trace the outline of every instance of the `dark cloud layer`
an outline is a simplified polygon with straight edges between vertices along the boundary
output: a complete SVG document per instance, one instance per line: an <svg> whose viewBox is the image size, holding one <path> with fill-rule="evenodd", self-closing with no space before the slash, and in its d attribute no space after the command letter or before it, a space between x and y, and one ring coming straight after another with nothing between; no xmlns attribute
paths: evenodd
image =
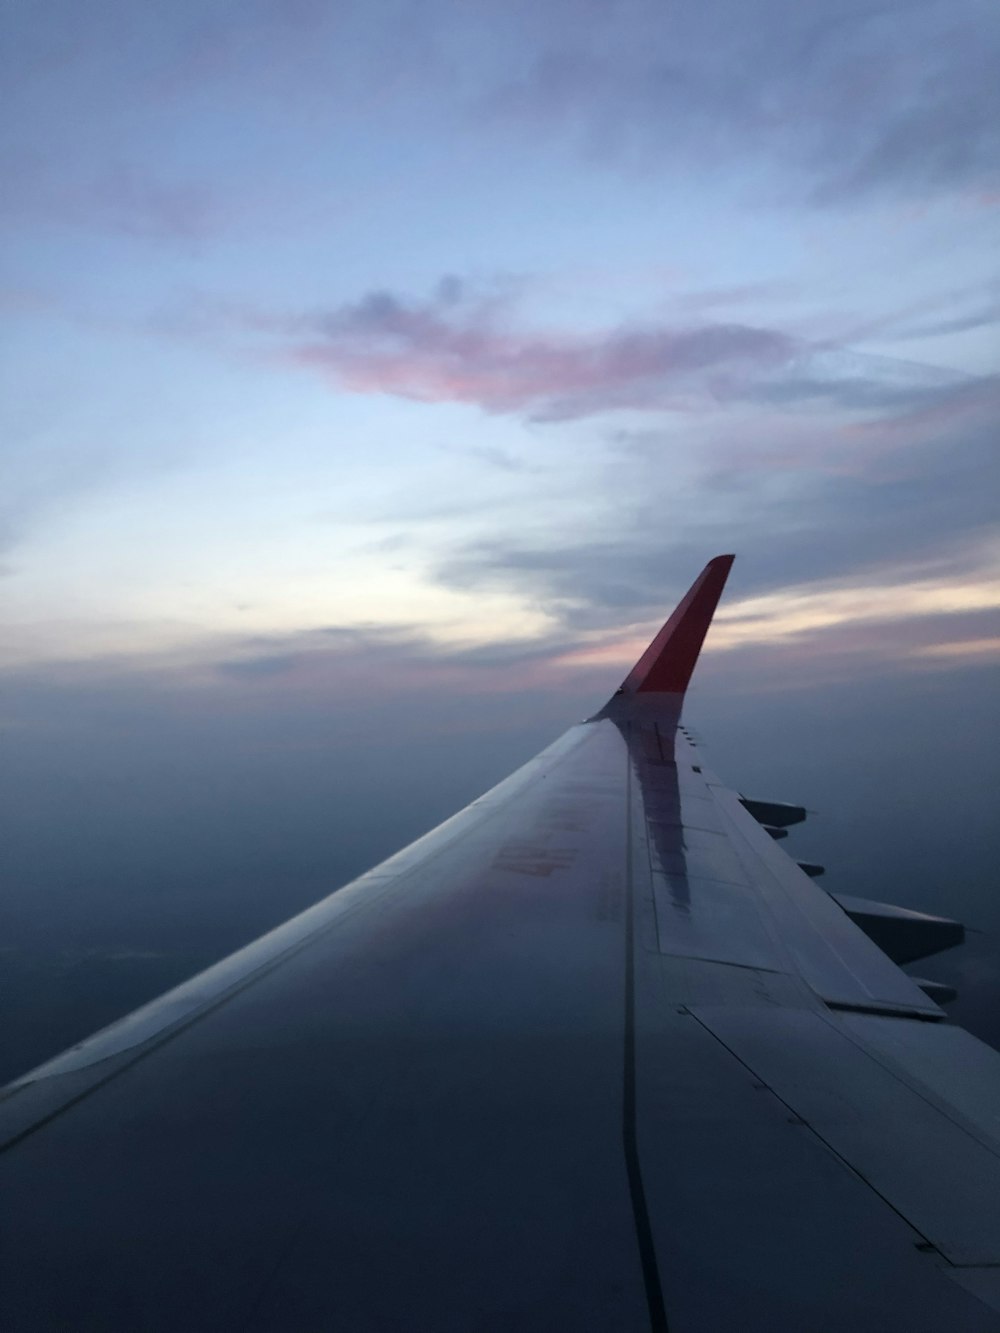
<svg viewBox="0 0 1000 1333"><path fill-rule="evenodd" d="M784 472L766 452L760 460L738 443L715 452L695 492L678 490L671 462L675 441L654 431L616 437L627 463L618 488L609 488L600 517L587 532L554 530L544 542L502 531L454 547L437 565L437 577L447 586L462 589L505 588L531 598L573 627L592 628L657 616L662 607L665 581L697 566L714 551L735 550L741 557L737 575L744 592L758 594L813 580L911 578L923 572L973 577L983 561L983 549L997 530L995 496L1000 488L1000 463L995 446L996 394L977 392L943 398L927 421L912 413L881 422L842 455L799 456Z"/></svg>

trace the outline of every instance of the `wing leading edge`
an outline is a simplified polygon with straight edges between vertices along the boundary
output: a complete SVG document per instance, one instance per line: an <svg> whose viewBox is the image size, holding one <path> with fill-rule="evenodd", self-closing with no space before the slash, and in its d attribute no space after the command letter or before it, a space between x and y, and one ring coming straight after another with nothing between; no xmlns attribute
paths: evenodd
<svg viewBox="0 0 1000 1333"><path fill-rule="evenodd" d="M778 846L734 793L704 768L678 725L684 693L733 559L712 560L607 706L436 831L234 956L11 1085L0 1103L1 1315L11 1329L477 1329L864 1330L1000 1330L1000 1057L959 1029Z"/></svg>

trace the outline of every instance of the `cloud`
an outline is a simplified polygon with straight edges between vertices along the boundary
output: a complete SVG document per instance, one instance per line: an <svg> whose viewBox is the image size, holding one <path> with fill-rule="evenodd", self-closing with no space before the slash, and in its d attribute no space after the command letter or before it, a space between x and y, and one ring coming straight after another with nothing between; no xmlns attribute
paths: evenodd
<svg viewBox="0 0 1000 1333"><path fill-rule="evenodd" d="M779 404L820 403L852 414L921 407L961 388L971 377L915 362L859 353L835 342L814 342L781 329L733 321L636 319L590 333L520 326L510 292L477 288L454 277L444 277L429 297L417 299L381 289L322 313L282 314L209 301L184 317L158 321L160 331L198 335L215 321L249 339L273 362L317 371L346 392L395 395L423 402L473 404L492 414L519 414L541 422L573 420L615 411L691 412L733 403Z"/></svg>
<svg viewBox="0 0 1000 1333"><path fill-rule="evenodd" d="M898 320L890 335L893 341L902 342L946 336L988 328L1000 323L1000 282L980 282L974 288L962 290L952 295L951 299L927 301L910 309L909 318Z"/></svg>
<svg viewBox="0 0 1000 1333"><path fill-rule="evenodd" d="M1000 611L1000 574L975 577L901 580L890 582L859 581L845 586L788 586L777 592L743 599L720 610L717 619L716 646L731 649L745 643L773 642L798 637L842 625L886 624L897 621L917 621L938 616Z"/></svg>
<svg viewBox="0 0 1000 1333"><path fill-rule="evenodd" d="M870 311L841 325L837 336L841 342L851 344L875 340L892 343L912 341L988 327L1000 321L1000 280L980 277L973 283L921 293L910 298L902 305L875 313Z"/></svg>
<svg viewBox="0 0 1000 1333"><path fill-rule="evenodd" d="M717 392L743 379L751 368L770 367L788 360L794 345L781 333L734 323L683 328L626 327L595 336L515 331L499 316L494 304L441 287L429 301L410 301L380 290L318 319L313 337L299 339L285 354L294 363L321 371L350 391L390 393L423 401L473 403L492 413L524 413L541 420L570 419L620 407L666 407L717 378Z"/></svg>
<svg viewBox="0 0 1000 1333"><path fill-rule="evenodd" d="M146 240L190 243L211 237L222 227L223 212L219 196L210 186L193 180L161 179L147 170L122 162L87 169L62 163L57 173L45 162L24 158L6 165L4 216L12 223L38 222L83 228Z"/></svg>
<svg viewBox="0 0 1000 1333"><path fill-rule="evenodd" d="M881 677L981 669L1000 658L1000 639L995 633L1000 617L1000 602L995 589L940 585L939 611L926 614L920 608L930 600L925 589L901 584L896 587L790 589L788 603L775 593L765 613L749 610L754 598L724 604L713 624L698 671L698 684L726 683L727 691L740 696L815 690L819 685ZM659 626L651 622L626 634L602 633L557 659L558 666L623 679ZM986 609L971 611L961 609L961 602L980 592Z"/></svg>
<svg viewBox="0 0 1000 1333"><path fill-rule="evenodd" d="M734 578L747 595L786 589L790 582L836 581L875 586L944 578L955 584L976 580L994 564L997 530L994 497L1000 478L996 451L997 387L988 395L979 386L929 409L886 415L867 426L831 432L827 424L794 420L783 438L767 420L741 426L745 437L712 439L700 441L699 471L683 485L671 463L677 449L673 433L656 430L614 435L622 463L607 470L607 485L587 527L552 525L545 535L512 534L500 528L449 548L436 565L437 577L450 588L515 591L568 625L585 632L652 618L663 609L664 587L683 578L717 550L735 550L740 557Z"/></svg>
<svg viewBox="0 0 1000 1333"><path fill-rule="evenodd" d="M461 644L408 626L335 627L250 636L216 635L163 651L117 652L81 660L26 664L3 669L6 735L92 727L113 697L116 711L142 728L136 699L196 726L199 719L220 733L252 714L265 719L274 748L328 748L338 734L355 736L359 707L377 711L388 736L399 727L411 735L447 727L452 709L464 715L475 700L521 698L548 711L552 696L568 698L571 708L597 707L643 650L699 568L686 560L683 569L659 582L653 619L634 616L635 607L622 605L600 625L586 626L567 619L531 636ZM1000 575L986 570L907 578L905 571L883 570L861 575L786 583L766 592L753 592L753 577L727 592L706 645L706 657L727 659L702 671L738 680L742 663L749 669L737 688L752 692L771 686L770 664L802 665L827 666L826 679L900 668L952 670L980 663L996 653ZM320 735L293 721L311 715L322 700L329 709L329 728ZM484 712L478 725L466 717L461 728L493 730L505 712L499 701ZM53 711L53 698L69 701L66 715Z"/></svg>
<svg viewBox="0 0 1000 1333"><path fill-rule="evenodd" d="M66 213L122 233L139 237L190 241L210 236L218 230L220 221L218 200L207 185L191 182L163 182L128 166L116 166L63 196L63 206Z"/></svg>
<svg viewBox="0 0 1000 1333"><path fill-rule="evenodd" d="M921 654L926 657L964 660L993 659L1000 661L1000 634L985 638L962 640L928 645L921 649Z"/></svg>
<svg viewBox="0 0 1000 1333"><path fill-rule="evenodd" d="M285 653L270 653L261 655L219 662L215 668L219 673L239 678L270 677L287 675L293 672L299 664L300 659L294 655Z"/></svg>
<svg viewBox="0 0 1000 1333"><path fill-rule="evenodd" d="M390 18L359 3L268 2L240 8L179 4L156 14L107 3L89 6L85 23L74 6L58 4L58 18L14 20L7 82L16 96L14 120L38 128L67 173L80 158L103 161L129 134L119 110L125 105L168 161L177 147L176 127L163 121L179 112L184 135L210 143L226 128L216 117L225 106L246 134L262 133L262 173L276 170L266 151L276 126L287 132L291 161L306 130L335 143L339 127L356 116L361 140L374 122L449 133L462 151L471 142L482 161L500 137L549 169L552 146L570 145L591 164L646 176L671 172L682 189L694 179L727 182L760 198L838 207L862 199L927 201L944 195L987 204L997 198L1000 127L995 71L1000 61L1000 23L975 0L923 0L894 4L870 0L820 7L783 0L709 0L696 6L665 5L656 0L569 0L545 6L512 0L471 6L432 0L412 11L396 6ZM169 180L151 190L98 177L95 198L76 198L74 216L110 217L116 226L146 235L202 234L213 222L215 201ZM269 190L233 211L275 207L274 174ZM228 154L220 164L231 198L237 174ZM79 130L96 124L96 139Z"/></svg>
<svg viewBox="0 0 1000 1333"><path fill-rule="evenodd" d="M1000 109L995 71L1000 60L1000 23L973 0L898 4L862 3L822 11L790 0L765 0L750 7L733 0L712 0L696 7L666 7L639 0L621 5L601 25L587 6L587 19L541 35L526 67L483 95L479 112L489 123L519 126L535 140L541 135L571 137L592 160L643 172L669 163L702 173L728 165L749 189L792 194L822 207L882 196L924 199L942 194L995 190L1000 149Z"/></svg>

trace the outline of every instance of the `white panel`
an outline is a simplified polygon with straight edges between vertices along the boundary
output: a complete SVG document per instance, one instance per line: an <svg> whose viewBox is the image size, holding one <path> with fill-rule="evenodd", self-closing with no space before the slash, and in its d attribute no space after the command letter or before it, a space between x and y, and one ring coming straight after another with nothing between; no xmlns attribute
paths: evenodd
<svg viewBox="0 0 1000 1333"><path fill-rule="evenodd" d="M971 1133L863 1049L838 1027L838 1019L805 1010L748 1009L708 1006L694 1009L695 1016L738 1058L953 1264L1000 1264L1000 1158Z"/></svg>
<svg viewBox="0 0 1000 1333"><path fill-rule="evenodd" d="M961 1028L952 1025L913 1023L890 1018L845 1013L838 1016L838 1023L859 1039L881 1059L916 1087L935 1096L953 1118L960 1117L988 1145L1000 1155L1000 1054Z"/></svg>
<svg viewBox="0 0 1000 1333"><path fill-rule="evenodd" d="M814 883L743 808L735 792L715 786L714 793L733 845L774 929L794 959L799 972L812 990L826 1001L844 1006L872 1006L907 1009L941 1018L944 1014L847 916L818 885Z"/></svg>
<svg viewBox="0 0 1000 1333"><path fill-rule="evenodd" d="M659 947L663 954L676 954L769 970L782 970L779 957L762 923L751 894L743 887L700 878L653 874L653 886Z"/></svg>

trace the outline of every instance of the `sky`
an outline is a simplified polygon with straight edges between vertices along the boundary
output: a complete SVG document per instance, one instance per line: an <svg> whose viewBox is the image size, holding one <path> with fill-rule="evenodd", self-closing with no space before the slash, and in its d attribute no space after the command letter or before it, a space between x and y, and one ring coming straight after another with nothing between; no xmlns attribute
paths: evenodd
<svg viewBox="0 0 1000 1333"><path fill-rule="evenodd" d="M820 813L800 847L828 863L830 887L966 917L983 934L924 970L962 985L956 1017L1000 1042L1000 903L995 806L1000 587L996 444L1000 405L1000 14L991 3L600 0L242 1L9 1L0 7L0 414L0 574L4 772L9 1047L0 1074L15 1072L258 933L445 817L604 701L707 558L730 549L739 557L690 704L710 761L732 784L813 803Z"/></svg>

